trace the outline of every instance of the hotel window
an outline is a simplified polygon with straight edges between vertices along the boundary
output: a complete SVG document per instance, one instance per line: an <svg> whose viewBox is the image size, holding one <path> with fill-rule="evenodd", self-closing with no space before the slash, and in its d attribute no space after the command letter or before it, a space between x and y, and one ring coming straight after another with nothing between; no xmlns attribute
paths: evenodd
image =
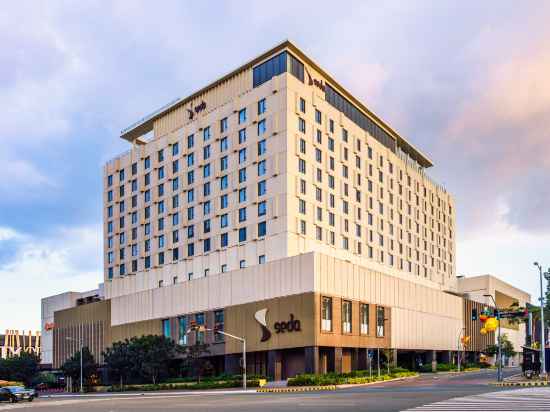
<svg viewBox="0 0 550 412"><path fill-rule="evenodd" d="M205 197L210 196L211 192L211 183L209 182L205 182L203 186L203 196Z"/></svg>
<svg viewBox="0 0 550 412"><path fill-rule="evenodd" d="M210 219L207 219L203 221L203 233L209 233L211 229L211 223Z"/></svg>
<svg viewBox="0 0 550 412"><path fill-rule="evenodd" d="M360 307L360 333L366 335L369 333L369 305L367 304L361 304Z"/></svg>
<svg viewBox="0 0 550 412"><path fill-rule="evenodd" d="M158 213L159 215L164 213L164 201L159 201L158 206L157 204L158 209Z"/></svg>
<svg viewBox="0 0 550 412"><path fill-rule="evenodd" d="M242 183L246 181L246 168L243 168L239 170L239 183Z"/></svg>
<svg viewBox="0 0 550 412"><path fill-rule="evenodd" d="M164 235L160 235L158 238L158 246L159 248L163 248L165 243L164 241L165 239L164 240Z"/></svg>
<svg viewBox="0 0 550 412"><path fill-rule="evenodd" d="M113 269L114 268L110 267L108 269L108 278L111 280L113 277Z"/></svg>
<svg viewBox="0 0 550 412"><path fill-rule="evenodd" d="M194 200L194 189L189 189L187 193L187 201L188 203L192 203Z"/></svg>
<svg viewBox="0 0 550 412"><path fill-rule="evenodd" d="M228 167L228 158L227 156L223 156L220 160L220 170L223 171L227 169Z"/></svg>
<svg viewBox="0 0 550 412"><path fill-rule="evenodd" d="M136 260L132 260L132 271L133 273L137 272L138 268L138 261Z"/></svg>
<svg viewBox="0 0 550 412"><path fill-rule="evenodd" d="M259 115L263 114L266 110L266 99L264 98L258 101L258 115Z"/></svg>
<svg viewBox="0 0 550 412"><path fill-rule="evenodd" d="M208 125L203 131L203 141L206 141L210 139L211 135L210 127Z"/></svg>
<svg viewBox="0 0 550 412"><path fill-rule="evenodd" d="M138 188L138 184L137 179L133 179L131 183L131 190L132 192L136 192Z"/></svg>
<svg viewBox="0 0 550 412"><path fill-rule="evenodd" d="M223 137L220 141L220 151L222 152L228 149L228 139L227 137Z"/></svg>
<svg viewBox="0 0 550 412"><path fill-rule="evenodd" d="M321 124L322 122L322 115L320 111L316 109L315 112L315 119L316 123Z"/></svg>
<svg viewBox="0 0 550 412"><path fill-rule="evenodd" d="M227 264L222 264L221 267L221 273L226 273L227 271Z"/></svg>
<svg viewBox="0 0 550 412"><path fill-rule="evenodd" d="M306 164L305 160L301 159L298 159L299 163L299 165L298 169L300 173L305 174L306 172Z"/></svg>
<svg viewBox="0 0 550 412"><path fill-rule="evenodd" d="M300 199L299 200L299 213L304 214L306 214L306 204L304 200Z"/></svg>
<svg viewBox="0 0 550 412"><path fill-rule="evenodd" d="M258 264L265 264L266 260L266 256L264 255L260 255L258 259Z"/></svg>
<svg viewBox="0 0 550 412"><path fill-rule="evenodd" d="M303 113L307 112L306 111L306 103L304 99L302 98L300 98L299 107L300 105L300 111Z"/></svg>
<svg viewBox="0 0 550 412"><path fill-rule="evenodd" d="M182 316L178 318L178 330L179 328L178 337L178 344L182 345L186 345L187 343L187 320L186 316Z"/></svg>
<svg viewBox="0 0 550 412"><path fill-rule="evenodd" d="M206 216L211 213L211 202L209 201L205 201L203 205L203 215Z"/></svg>
<svg viewBox="0 0 550 412"><path fill-rule="evenodd" d="M246 200L246 188L241 188L243 189L239 189L238 194L239 203L245 202Z"/></svg>
<svg viewBox="0 0 550 412"><path fill-rule="evenodd" d="M164 161L164 152L162 149L158 151L158 161L160 162Z"/></svg>
<svg viewBox="0 0 550 412"><path fill-rule="evenodd" d="M179 258L179 250L178 248L174 248L173 250L172 248L172 259L173 261L177 261ZM177 279L177 277L174 277L174 283L176 283Z"/></svg>
<svg viewBox="0 0 550 412"><path fill-rule="evenodd" d="M172 145L172 156L174 156L178 155L179 151L179 145L177 142Z"/></svg>
<svg viewBox="0 0 550 412"><path fill-rule="evenodd" d="M257 212L258 210L258 216L262 216L266 215L266 201L262 201L258 203L258 207Z"/></svg>
<svg viewBox="0 0 550 412"><path fill-rule="evenodd" d="M300 139L299 145L300 149L300 153L305 154L306 154L306 141L304 139Z"/></svg>
<svg viewBox="0 0 550 412"><path fill-rule="evenodd" d="M192 148L194 145L194 135L192 134L187 137L187 148Z"/></svg>
<svg viewBox="0 0 550 412"><path fill-rule="evenodd" d="M195 315L195 319L197 326L204 326L205 324L205 317L204 313L199 313ZM204 343L205 332L203 331L197 331L196 333L196 337L197 343L202 344Z"/></svg>
<svg viewBox="0 0 550 412"><path fill-rule="evenodd" d="M238 114L238 123L240 124L245 123L247 118L246 113L246 108L242 109L241 109Z"/></svg>
<svg viewBox="0 0 550 412"><path fill-rule="evenodd" d="M164 195L164 184L159 184L158 187L158 195L159 197Z"/></svg>
<svg viewBox="0 0 550 412"><path fill-rule="evenodd" d="M203 159L205 160L209 158L210 158L211 150L210 151L211 146L210 145L206 145L203 149Z"/></svg>
<svg viewBox="0 0 550 412"><path fill-rule="evenodd" d="M334 133L334 122L331 118L329 121L329 127L330 133Z"/></svg>
<svg viewBox="0 0 550 412"><path fill-rule="evenodd" d="M342 248L346 250L350 249L349 248L349 241L347 237L343 237L342 240Z"/></svg>
<svg viewBox="0 0 550 412"><path fill-rule="evenodd" d="M306 124L304 119L300 118L298 118L298 130L303 133L306 133Z"/></svg>
<svg viewBox="0 0 550 412"><path fill-rule="evenodd" d="M108 206L107 211L107 213L108 217L112 217L113 215L113 206L111 205L112 206Z"/></svg>
<svg viewBox="0 0 550 412"><path fill-rule="evenodd" d="M203 240L203 252L205 253L210 252L211 248L211 245L210 238L208 238Z"/></svg>
<svg viewBox="0 0 550 412"><path fill-rule="evenodd" d="M244 163L246 160L246 148L242 148L244 149L240 149L238 153L239 159L239 164Z"/></svg>
<svg viewBox="0 0 550 412"><path fill-rule="evenodd" d="M109 187L112 186L113 182L113 177L112 175L108 175L107 180L107 184Z"/></svg>
<svg viewBox="0 0 550 412"><path fill-rule="evenodd" d="M227 247L228 245L228 233L222 233L220 239L220 246L223 247Z"/></svg>
<svg viewBox="0 0 550 412"><path fill-rule="evenodd" d="M113 201L113 193L111 189L110 191L108 191L107 195L107 199L109 202Z"/></svg>
<svg viewBox="0 0 550 412"><path fill-rule="evenodd" d="M300 232L302 235L306 235L306 222L304 220L300 220Z"/></svg>
<svg viewBox="0 0 550 412"><path fill-rule="evenodd" d="M203 168L203 178L207 178L210 177L211 171L211 169L210 164L205 164Z"/></svg>
<svg viewBox="0 0 550 412"><path fill-rule="evenodd" d="M247 237L246 228L240 228L239 231L239 242L245 242Z"/></svg>
<svg viewBox="0 0 550 412"><path fill-rule="evenodd" d="M266 194L267 189L266 182L265 180L258 182L258 196L262 196Z"/></svg>
<svg viewBox="0 0 550 412"><path fill-rule="evenodd" d="M242 144L246 142L246 137L247 139L246 133L246 129L240 129L238 133L238 140L239 144Z"/></svg>
<svg viewBox="0 0 550 412"><path fill-rule="evenodd" d="M223 332L224 330L224 311L222 310L218 310L214 312L214 330ZM224 339L224 335L220 333L214 333L214 341L217 342L222 342Z"/></svg>
<svg viewBox="0 0 550 412"><path fill-rule="evenodd" d="M172 233L172 243L178 243L179 241L179 232L178 230L174 230Z"/></svg>
<svg viewBox="0 0 550 412"><path fill-rule="evenodd" d="M220 208L223 209L227 208L228 206L228 196L229 195L225 194L220 197Z"/></svg>
<svg viewBox="0 0 550 412"><path fill-rule="evenodd" d="M167 338L171 338L171 330L170 319L166 319L162 320L162 325L163 335ZM160 288L160 285L159 286Z"/></svg>
<svg viewBox="0 0 550 412"><path fill-rule="evenodd" d="M239 264L239 268L241 269L246 268L246 261L244 260L240 260Z"/></svg>
<svg viewBox="0 0 550 412"><path fill-rule="evenodd" d="M322 162L322 153L320 149L315 149L315 157L317 162L320 163Z"/></svg>
<svg viewBox="0 0 550 412"><path fill-rule="evenodd" d="M334 143L334 139L333 139L329 137L328 140L328 147L330 151L334 152L334 147L335 149Z"/></svg>
<svg viewBox="0 0 550 412"><path fill-rule="evenodd" d="M316 239L320 241L322 241L322 228L318 226L315 226L316 230Z"/></svg>
<svg viewBox="0 0 550 412"><path fill-rule="evenodd" d="M228 188L228 177L227 175L220 177L220 190L223 190Z"/></svg>
<svg viewBox="0 0 550 412"><path fill-rule="evenodd" d="M220 227L223 228L227 227L228 225L228 214L224 214L220 216Z"/></svg>
<svg viewBox="0 0 550 412"><path fill-rule="evenodd" d="M347 301L346 300L342 301L342 333L351 333L352 331L352 305L351 301Z"/></svg>
<svg viewBox="0 0 550 412"><path fill-rule="evenodd" d="M331 231L329 233L329 240L330 244L334 246L335 244L335 233Z"/></svg>
<svg viewBox="0 0 550 412"><path fill-rule="evenodd" d="M151 240L150 239L146 239L144 242L144 250L147 252L149 252L151 248L150 244Z"/></svg>
<svg viewBox="0 0 550 412"><path fill-rule="evenodd" d="M187 276L189 281L193 279L193 272L189 272Z"/></svg>
<svg viewBox="0 0 550 412"><path fill-rule="evenodd" d="M267 161L263 160L259 162L258 161L257 172L258 176L262 176L266 174L266 162Z"/></svg>
<svg viewBox="0 0 550 412"><path fill-rule="evenodd" d="M266 222L262 222L258 223L258 237L262 237L266 236Z"/></svg>
<svg viewBox="0 0 550 412"><path fill-rule="evenodd" d="M187 156L187 166L190 167L194 165L194 153L189 153Z"/></svg>
<svg viewBox="0 0 550 412"><path fill-rule="evenodd" d="M189 171L187 174L187 184L190 185L194 183L194 171Z"/></svg>
<svg viewBox="0 0 550 412"><path fill-rule="evenodd" d="M321 308L321 330L327 332L332 332L332 298L328 297L322 297Z"/></svg>
<svg viewBox="0 0 550 412"><path fill-rule="evenodd" d="M257 132L258 136L259 136L263 135L266 131L266 120L264 119L259 122L258 123L257 128Z"/></svg>
<svg viewBox="0 0 550 412"><path fill-rule="evenodd" d="M187 253L189 257L195 256L194 255L194 245L195 244L191 243L189 244L188 245L188 253Z"/></svg>
<svg viewBox="0 0 550 412"><path fill-rule="evenodd" d="M305 195L306 193L306 181L302 179L300 181L300 193Z"/></svg>
<svg viewBox="0 0 550 412"><path fill-rule="evenodd" d="M228 130L228 121L227 117L222 119L221 118L220 125L220 132L223 133Z"/></svg>
<svg viewBox="0 0 550 412"><path fill-rule="evenodd" d="M342 140L345 142L349 141L348 140L348 131L346 129L342 128Z"/></svg>
<svg viewBox="0 0 550 412"><path fill-rule="evenodd" d="M258 154L259 156L265 154L266 152L266 140L264 139L258 142Z"/></svg>
<svg viewBox="0 0 550 412"><path fill-rule="evenodd" d="M317 129L316 134L316 140L318 144L322 144L322 134L321 130Z"/></svg>
<svg viewBox="0 0 550 412"><path fill-rule="evenodd" d="M149 269L151 266L150 256L146 256L144 260L144 265L145 269Z"/></svg>
<svg viewBox="0 0 550 412"><path fill-rule="evenodd" d="M376 314L377 324L376 333L377 337L383 337L384 335L385 315L385 308L380 306L377 306L376 310Z"/></svg>
<svg viewBox="0 0 550 412"><path fill-rule="evenodd" d="M149 169L150 167L150 158L148 155L144 160L144 169Z"/></svg>

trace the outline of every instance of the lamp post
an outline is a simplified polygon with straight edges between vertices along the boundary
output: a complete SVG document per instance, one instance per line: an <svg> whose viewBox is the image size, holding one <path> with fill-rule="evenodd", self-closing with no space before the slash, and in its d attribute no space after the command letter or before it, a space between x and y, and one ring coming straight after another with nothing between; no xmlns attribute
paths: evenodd
<svg viewBox="0 0 550 412"><path fill-rule="evenodd" d="M534 265L539 269L540 283L540 310L541 332L541 346L540 350L541 368L541 376L546 376L545 353L545 333L544 312L543 277L542 266L538 262L534 262Z"/></svg>
<svg viewBox="0 0 550 412"><path fill-rule="evenodd" d="M77 339L79 340L70 337L66 337L66 340L75 341L73 342L78 342L80 346L80 393L83 393L83 347L83 343L82 339Z"/></svg>
<svg viewBox="0 0 550 412"><path fill-rule="evenodd" d="M243 343L243 389L246 390L247 388L247 384L246 361L246 339L241 337L236 336L219 330L206 328L203 326L194 326L187 330L185 334L189 334L192 331L213 331L214 333L218 333L225 336L235 339Z"/></svg>
<svg viewBox="0 0 550 412"><path fill-rule="evenodd" d="M491 294L485 294L482 296L486 297L490 297L493 302L495 306L495 310L497 315L498 323L498 335L497 339L498 347L498 352L497 377L497 381L500 382L503 380L502 371L502 365L501 332L501 319L500 312L497 306L496 302L494 298Z"/></svg>

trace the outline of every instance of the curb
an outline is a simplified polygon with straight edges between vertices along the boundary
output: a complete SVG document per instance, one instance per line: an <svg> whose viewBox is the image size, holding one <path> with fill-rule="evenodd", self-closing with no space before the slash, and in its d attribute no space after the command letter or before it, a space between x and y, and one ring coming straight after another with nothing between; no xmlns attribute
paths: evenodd
<svg viewBox="0 0 550 412"><path fill-rule="evenodd" d="M327 390L336 390L338 386L334 385L326 385L322 386L306 386L302 387L298 386L294 387L276 388L258 388L255 392L262 393L277 393L300 392L322 391Z"/></svg>
<svg viewBox="0 0 550 412"><path fill-rule="evenodd" d="M546 381L535 381L533 382L492 382L491 385L499 387L525 387L544 386L550 386L550 382Z"/></svg>

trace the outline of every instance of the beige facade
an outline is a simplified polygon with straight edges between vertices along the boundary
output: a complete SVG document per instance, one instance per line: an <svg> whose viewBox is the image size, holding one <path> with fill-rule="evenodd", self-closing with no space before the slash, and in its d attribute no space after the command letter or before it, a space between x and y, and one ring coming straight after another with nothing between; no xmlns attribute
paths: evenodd
<svg viewBox="0 0 550 412"><path fill-rule="evenodd" d="M122 136L132 143L132 150L107 163L104 171L105 257L106 298L115 298L175 283L181 283L310 252L317 252L438 290L455 290L454 206L452 197L439 185L433 182L424 171L432 162L372 113L291 43L285 42L218 81L123 131ZM285 70L260 84L253 74L262 64L286 52Z"/></svg>

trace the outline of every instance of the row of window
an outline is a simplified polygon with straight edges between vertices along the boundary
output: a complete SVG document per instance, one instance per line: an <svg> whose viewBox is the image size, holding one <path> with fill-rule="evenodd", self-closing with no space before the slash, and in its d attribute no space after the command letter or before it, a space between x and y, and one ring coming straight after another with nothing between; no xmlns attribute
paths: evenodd
<svg viewBox="0 0 550 412"><path fill-rule="evenodd" d="M341 333L346 334L355 333L356 327L360 335L370 335L369 323L370 305L365 303L359 303L359 317L358 321L354 321L352 314L352 301L346 300L341 300ZM333 321L333 298L329 297L323 296L321 300L321 331L326 332L335 332ZM384 337L385 333L385 308L382 306L376 306L376 328L375 333L376 337Z"/></svg>
<svg viewBox="0 0 550 412"><path fill-rule="evenodd" d="M138 270L138 259L131 260L131 271L128 273L125 263L118 265L119 271L119 276L124 276L129 273L136 273ZM151 256L146 256L144 259L144 269L151 269ZM111 280L114 276L114 267L110 266L107 270L108 279ZM164 252L160 252L157 256L159 265L164 264ZM266 255L258 255L258 264L266 264ZM247 263L245 259L241 259L239 262L239 269L243 269L247 267ZM177 248L172 250L174 261L177 261L179 254L179 249ZM220 273L226 273L229 269L227 264L222 264L220 268ZM192 271L187 274L187 279L190 281L195 277ZM204 269L203 276L205 277L209 275L210 269ZM178 278L176 275L173 279L174 284L178 283ZM162 279L159 283L159 288L164 286Z"/></svg>
<svg viewBox="0 0 550 412"><path fill-rule="evenodd" d="M189 327L193 324L200 327L202 326L215 331L224 331L224 310L214 311L214 325L208 325L205 321L205 313L199 313L192 315L185 315L181 316L176 319L177 331L177 343L180 345L187 345L189 341L188 336L194 333L196 343L201 344L205 344L205 330L192 331ZM162 322L162 333L167 338L175 340L173 335L172 326L173 323L171 319L164 319ZM224 342L224 335L219 333L214 333L214 342Z"/></svg>

